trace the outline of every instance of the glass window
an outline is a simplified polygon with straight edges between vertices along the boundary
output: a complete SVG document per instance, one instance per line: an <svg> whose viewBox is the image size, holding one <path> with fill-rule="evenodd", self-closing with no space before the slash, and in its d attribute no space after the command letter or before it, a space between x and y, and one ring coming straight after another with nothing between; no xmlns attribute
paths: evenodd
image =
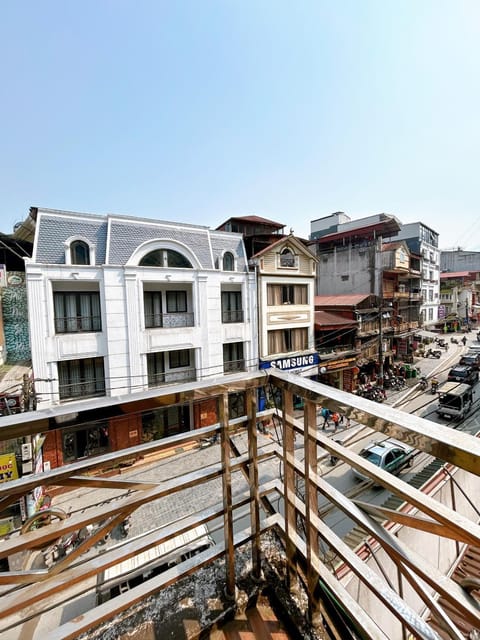
<svg viewBox="0 0 480 640"><path fill-rule="evenodd" d="M164 352L156 352L154 353L147 354L147 368L148 382L149 386L157 386L165 383L165 371Z"/></svg>
<svg viewBox="0 0 480 640"><path fill-rule="evenodd" d="M98 396L105 395L105 385L104 362L102 357L58 362L59 392L60 399L68 399Z"/></svg>
<svg viewBox="0 0 480 640"><path fill-rule="evenodd" d="M54 305L55 327L56 333L69 333L84 332L101 331L100 297L98 292L54 292Z"/></svg>
<svg viewBox="0 0 480 640"><path fill-rule="evenodd" d="M179 268L193 268L189 260L183 255L176 251L168 249L158 249L149 253L142 258L140 262L140 266L162 267Z"/></svg>
<svg viewBox="0 0 480 640"><path fill-rule="evenodd" d="M163 327L162 300L162 296L161 292L156 292L144 291L144 303L145 325L146 328L159 327Z"/></svg>
<svg viewBox="0 0 480 640"><path fill-rule="evenodd" d="M284 353L292 351L300 351L308 348L308 332L307 328L298 328L294 329L285 329L268 331L268 354L271 355L279 353Z"/></svg>
<svg viewBox="0 0 480 640"><path fill-rule="evenodd" d="M108 452L110 448L108 426L107 422L90 426L85 426L73 430L70 429L62 431L63 456L64 462L71 462L80 458L98 455Z"/></svg>
<svg viewBox="0 0 480 640"><path fill-rule="evenodd" d="M189 367L190 365L190 350L184 349L185 350L180 350L169 352L169 360L170 368L174 368Z"/></svg>
<svg viewBox="0 0 480 640"><path fill-rule="evenodd" d="M230 252L226 252L223 257L223 270L228 271L234 271L234 257L232 253Z"/></svg>
<svg viewBox="0 0 480 640"><path fill-rule="evenodd" d="M228 323L243 322L242 298L241 291L222 291L221 297L222 313L222 323Z"/></svg>
<svg viewBox="0 0 480 640"><path fill-rule="evenodd" d="M295 256L290 248L286 247L282 251L280 255L280 266L283 267L295 267Z"/></svg>
<svg viewBox="0 0 480 640"><path fill-rule="evenodd" d="M90 252L89 247L87 243L83 241L78 240L72 242L70 246L70 250L71 264L80 265L86 265L90 264Z"/></svg>
<svg viewBox="0 0 480 640"><path fill-rule="evenodd" d="M223 345L223 352L224 372L243 371L245 367L243 344L241 341L236 343L228 343Z"/></svg>
<svg viewBox="0 0 480 640"><path fill-rule="evenodd" d="M307 285L279 284L267 284L267 305L272 306L286 304L308 304L308 289Z"/></svg>
<svg viewBox="0 0 480 640"><path fill-rule="evenodd" d="M187 310L187 296L186 291L167 291L166 295L167 307L167 313L185 313Z"/></svg>

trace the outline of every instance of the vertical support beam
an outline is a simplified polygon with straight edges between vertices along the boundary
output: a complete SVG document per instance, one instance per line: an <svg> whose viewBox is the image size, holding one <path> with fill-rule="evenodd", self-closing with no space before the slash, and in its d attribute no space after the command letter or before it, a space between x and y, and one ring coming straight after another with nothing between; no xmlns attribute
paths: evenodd
<svg viewBox="0 0 480 640"><path fill-rule="evenodd" d="M313 566L312 560L319 557L319 544L318 533L313 522L319 516L318 499L318 490L316 486L311 480L312 474L317 473L317 444L315 439L316 431L316 404L308 400L304 407L304 447L305 455L304 460L305 482L305 515L307 562L307 582L310 620L314 626L321 626L322 622L319 597L319 577Z"/></svg>
<svg viewBox="0 0 480 640"><path fill-rule="evenodd" d="M293 541L296 533L296 511L294 505L288 497L289 495L295 495L295 473L293 465L289 463L289 458L294 458L294 444L295 436L293 426L293 393L285 388L282 392L283 416L283 436L284 484L285 518L286 540L287 576L287 587L291 590L296 590L298 586L298 582L296 552L296 547Z"/></svg>
<svg viewBox="0 0 480 640"><path fill-rule="evenodd" d="M226 595L233 599L235 596L235 562L233 536L234 535L233 526L232 492L231 481L231 445L229 431L229 416L228 393L223 393L219 400L219 415L220 419L222 479L223 491L224 531L224 536L226 556Z"/></svg>
<svg viewBox="0 0 480 640"><path fill-rule="evenodd" d="M260 512L259 505L260 501L259 492L258 463L258 444L256 419L257 415L257 388L252 389L248 389L246 394L248 423L248 446L249 468L250 502L250 514L252 538L252 575L255 580L259 580L261 575L260 531Z"/></svg>
<svg viewBox="0 0 480 640"><path fill-rule="evenodd" d="M455 483L453 478L451 474L448 475L449 479L451 495L451 507L453 511L456 511L456 502L455 487ZM458 540L457 539L455 543L456 545L456 554L458 558L460 555L460 550L461 546Z"/></svg>

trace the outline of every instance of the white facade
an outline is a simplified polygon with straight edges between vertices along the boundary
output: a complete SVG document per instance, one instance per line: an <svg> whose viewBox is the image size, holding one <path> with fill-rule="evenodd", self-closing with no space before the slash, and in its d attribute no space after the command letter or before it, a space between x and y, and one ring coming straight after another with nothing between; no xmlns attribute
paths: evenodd
<svg viewBox="0 0 480 640"><path fill-rule="evenodd" d="M212 231L207 228L115 216L95 216L39 209L33 256L26 266L26 272L33 367L38 407L99 395L127 395L150 387L185 381L222 377L236 372L258 368L255 274L249 272L241 235ZM88 264L79 264L74 252L75 245L86 251ZM157 258L165 261L155 265L149 263ZM177 260L180 266L171 266L171 260Z"/></svg>
<svg viewBox="0 0 480 640"><path fill-rule="evenodd" d="M439 234L421 222L404 224L395 239L401 239L406 241L411 251L420 255L422 259L422 276L420 285L422 297L420 312L424 325L433 325L438 321L439 317L440 295L440 260L439 239Z"/></svg>

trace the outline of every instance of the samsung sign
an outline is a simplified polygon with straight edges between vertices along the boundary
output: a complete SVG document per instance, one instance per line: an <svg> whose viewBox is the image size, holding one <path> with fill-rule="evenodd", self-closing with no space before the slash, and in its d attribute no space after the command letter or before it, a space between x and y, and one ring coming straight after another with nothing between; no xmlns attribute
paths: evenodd
<svg viewBox="0 0 480 640"><path fill-rule="evenodd" d="M315 366L319 364L320 360L318 353L313 353L311 354L286 357L270 361L260 360L260 369L272 368L282 370L287 370L311 366Z"/></svg>

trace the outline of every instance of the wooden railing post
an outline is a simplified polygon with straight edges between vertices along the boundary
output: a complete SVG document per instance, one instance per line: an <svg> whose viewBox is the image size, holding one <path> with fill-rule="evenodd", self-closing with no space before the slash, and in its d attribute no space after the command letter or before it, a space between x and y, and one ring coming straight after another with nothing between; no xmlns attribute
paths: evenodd
<svg viewBox="0 0 480 640"><path fill-rule="evenodd" d="M257 427L256 421L257 417L257 389L249 389L246 394L247 400L248 432L249 477L250 493L250 512L252 539L252 575L255 580L259 580L261 575L260 525L260 511L259 504L260 500L259 489L258 464L258 450Z"/></svg>
<svg viewBox="0 0 480 640"><path fill-rule="evenodd" d="M223 393L219 400L219 415L220 419L222 478L224 516L224 536L226 556L226 587L225 592L228 597L235 598L235 555L234 544L232 492L231 479L231 446L229 430L229 416L228 393Z"/></svg>
<svg viewBox="0 0 480 640"><path fill-rule="evenodd" d="M295 506L289 496L290 495L295 496L295 473L294 466L289 460L294 458L294 445L295 437L293 425L293 393L287 389L282 389L283 411L283 433L284 487L285 517L286 545L287 571L287 585L290 590L296 590L298 587L298 581L296 551L296 546L294 540L297 532L296 521L296 513Z"/></svg>

